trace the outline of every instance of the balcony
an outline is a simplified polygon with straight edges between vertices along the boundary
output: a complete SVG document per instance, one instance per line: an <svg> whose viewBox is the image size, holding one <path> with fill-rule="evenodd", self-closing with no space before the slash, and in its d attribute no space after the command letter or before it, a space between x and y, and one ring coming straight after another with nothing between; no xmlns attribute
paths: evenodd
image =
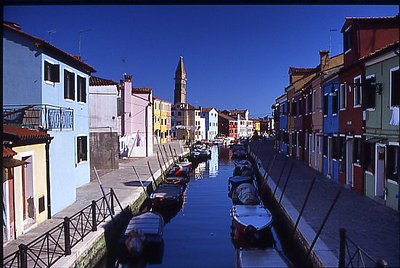
<svg viewBox="0 0 400 268"><path fill-rule="evenodd" d="M70 108L60 107L52 105L38 104L40 105L3 105L3 124L18 125L18 126L52 131L50 130L73 130L73 120L74 110Z"/></svg>

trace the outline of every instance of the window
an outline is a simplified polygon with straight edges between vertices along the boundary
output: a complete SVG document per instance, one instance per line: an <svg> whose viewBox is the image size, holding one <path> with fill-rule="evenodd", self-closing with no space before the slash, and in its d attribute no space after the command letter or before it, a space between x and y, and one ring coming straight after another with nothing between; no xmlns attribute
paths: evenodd
<svg viewBox="0 0 400 268"><path fill-rule="evenodd" d="M344 52L346 52L350 50L351 50L352 46L352 38L351 34L352 34L351 28L349 28L344 32L343 36Z"/></svg>
<svg viewBox="0 0 400 268"><path fill-rule="evenodd" d="M387 178L391 180L397 182L399 181L399 152L400 154L399 146L395 146L391 145L387 147Z"/></svg>
<svg viewBox="0 0 400 268"><path fill-rule="evenodd" d="M181 112L178 111L178 116L181 116Z"/></svg>
<svg viewBox="0 0 400 268"><path fill-rule="evenodd" d="M52 64L46 61L44 61L44 80L47 81L56 82L60 82L60 74L59 76L60 70L60 65L58 64Z"/></svg>
<svg viewBox="0 0 400 268"><path fill-rule="evenodd" d="M365 108L375 108L376 97L375 82L375 77L376 76L372 75L366 78L365 87Z"/></svg>
<svg viewBox="0 0 400 268"><path fill-rule="evenodd" d="M365 166L364 168L368 171L374 173L375 171L375 144L373 143L365 143Z"/></svg>
<svg viewBox="0 0 400 268"><path fill-rule="evenodd" d="M64 98L66 99L75 100L75 77L74 73L72 73L66 70L64 70Z"/></svg>
<svg viewBox="0 0 400 268"><path fill-rule="evenodd" d="M353 150L353 163L360 164L361 156L361 138L356 138L354 139Z"/></svg>
<svg viewBox="0 0 400 268"><path fill-rule="evenodd" d="M347 107L347 103L346 88L346 84L342 84L340 85L339 94L339 105L341 110L346 108Z"/></svg>
<svg viewBox="0 0 400 268"><path fill-rule="evenodd" d="M87 136L78 136L77 139L77 162L79 163L85 161L87 161Z"/></svg>
<svg viewBox="0 0 400 268"><path fill-rule="evenodd" d="M82 77L78 75L77 78L77 101L80 102L86 103L86 78Z"/></svg>
<svg viewBox="0 0 400 268"><path fill-rule="evenodd" d="M117 116L121 116L122 112L121 114L121 97L117 97Z"/></svg>
<svg viewBox="0 0 400 268"><path fill-rule="evenodd" d="M391 106L400 106L400 77L399 68L398 66L390 70L390 102Z"/></svg>
<svg viewBox="0 0 400 268"><path fill-rule="evenodd" d="M323 136L323 154L326 158L328 154L328 136Z"/></svg>
<svg viewBox="0 0 400 268"><path fill-rule="evenodd" d="M323 111L323 115L326 116L328 115L328 94L325 94L324 96Z"/></svg>
<svg viewBox="0 0 400 268"><path fill-rule="evenodd" d="M297 108L296 110L297 106L296 102L292 101L292 116L297 116Z"/></svg>
<svg viewBox="0 0 400 268"><path fill-rule="evenodd" d="M338 92L336 89L332 95L332 100L331 98L332 104L332 114L337 114L338 110Z"/></svg>
<svg viewBox="0 0 400 268"><path fill-rule="evenodd" d="M311 100L313 95L311 94L310 94L307 99L307 104L308 110L307 108L309 114L310 113L312 112L312 100Z"/></svg>
<svg viewBox="0 0 400 268"><path fill-rule="evenodd" d="M362 88L361 83L361 76L354 78L354 107L361 105Z"/></svg>

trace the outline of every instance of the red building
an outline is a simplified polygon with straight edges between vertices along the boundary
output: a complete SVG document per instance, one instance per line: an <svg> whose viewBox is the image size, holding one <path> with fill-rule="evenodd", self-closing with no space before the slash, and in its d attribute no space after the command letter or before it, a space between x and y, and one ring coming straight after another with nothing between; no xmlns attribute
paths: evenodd
<svg viewBox="0 0 400 268"><path fill-rule="evenodd" d="M218 112L218 135L223 135L226 137L230 137L237 138L237 123L236 119L233 118L228 115L222 111Z"/></svg>
<svg viewBox="0 0 400 268"><path fill-rule="evenodd" d="M394 17L370 18L346 18L346 19L341 31L343 35L344 61L344 66L339 73L340 88L339 89L339 132L341 137L344 137L345 141L342 145L345 153L345 158L339 162L339 183L348 185L351 188L360 193L364 193L364 183L362 162L363 134L364 130L363 111L363 103L365 83L365 69L364 64L360 59L387 45L399 40L399 16Z"/></svg>

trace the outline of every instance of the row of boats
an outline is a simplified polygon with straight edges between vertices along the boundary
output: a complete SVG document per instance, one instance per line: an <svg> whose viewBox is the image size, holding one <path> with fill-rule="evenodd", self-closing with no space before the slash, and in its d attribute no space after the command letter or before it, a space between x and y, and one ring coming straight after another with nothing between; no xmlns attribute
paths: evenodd
<svg viewBox="0 0 400 268"><path fill-rule="evenodd" d="M170 220L180 209L183 203L184 193L186 186L190 179L190 174L193 168L192 162L185 158L184 160L176 163L166 172L162 183L148 196L151 203L151 207L150 211L142 213L131 218L119 242L121 250L118 259L118 266L123 267L130 263L141 260L151 264L159 264L162 260L164 243L163 238L163 234L164 224Z"/></svg>
<svg viewBox="0 0 400 268"><path fill-rule="evenodd" d="M235 166L233 172L233 176L228 179L228 195L232 201L232 207L230 213L232 220L232 231L231 235L233 243L236 248L257 247L261 247L272 246L274 240L271 233L272 221L272 214L262 204L258 194L258 190L255 178L255 174L252 163L247 158L247 152L245 146L241 145L234 145L232 148L233 152L232 156Z"/></svg>

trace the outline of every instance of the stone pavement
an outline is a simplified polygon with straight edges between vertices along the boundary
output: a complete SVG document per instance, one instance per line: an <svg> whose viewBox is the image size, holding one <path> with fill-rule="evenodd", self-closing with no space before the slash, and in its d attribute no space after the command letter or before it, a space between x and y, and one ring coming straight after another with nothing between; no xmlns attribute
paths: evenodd
<svg viewBox="0 0 400 268"><path fill-rule="evenodd" d="M134 166L142 180L146 186L152 183L152 180L147 162L148 160L155 177L158 178L161 174L160 166L157 157L158 146L154 145L154 155L146 158L132 158L120 161L119 169L113 170L98 170L100 179L105 192L108 193L111 186L118 198L123 208L127 207L143 193L143 189L133 170L132 166ZM91 182L79 187L76 194L76 201L72 204L56 214L51 218L39 224L34 228L25 234L3 246L3 257L15 252L20 244L26 244L32 241L37 237L45 233L49 230L63 221L64 217L69 217L81 210L90 204L92 200L96 200L102 197L102 192L94 176L93 172L91 172ZM179 141L175 141L170 143L173 151L180 155L185 154L189 150L183 147L183 143ZM160 157L161 164L165 162L167 166L173 162L170 152L168 144L164 144L167 153L168 157L167 159L164 148L161 148L164 158ZM116 213L120 211L116 201L114 205ZM71 250L75 250L80 247L79 243ZM55 266L60 267L57 262Z"/></svg>
<svg viewBox="0 0 400 268"><path fill-rule="evenodd" d="M307 166L302 162L294 159L288 158L283 175L278 188L283 188L291 163L295 164L285 192L285 196L296 209L300 211L313 177L317 177L302 217L316 233L319 229L338 190L342 188L342 192L326 224L321 233L320 238L327 246L332 251L338 256L339 250L339 228L345 228L349 237L372 257L376 260L383 259L387 261L390 267L400 267L400 240L399 236L400 232L400 220L398 212L390 208L378 203L367 197L351 191L331 180L325 177L320 173ZM267 141L257 141L252 144L253 152L257 154L265 168L270 158L274 154L273 145L273 140ZM279 154L270 175L276 184L286 156Z"/></svg>

